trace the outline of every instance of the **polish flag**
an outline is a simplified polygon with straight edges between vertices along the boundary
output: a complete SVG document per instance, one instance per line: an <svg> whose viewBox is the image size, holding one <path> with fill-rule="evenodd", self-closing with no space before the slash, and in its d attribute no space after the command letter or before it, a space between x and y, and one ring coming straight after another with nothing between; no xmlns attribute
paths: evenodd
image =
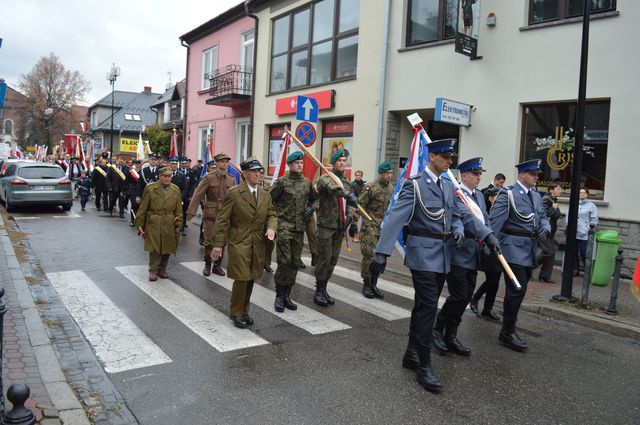
<svg viewBox="0 0 640 425"><path fill-rule="evenodd" d="M178 156L177 143L177 134L175 129L173 129L173 133L171 139L170 153L169 156L172 157L176 157Z"/></svg>

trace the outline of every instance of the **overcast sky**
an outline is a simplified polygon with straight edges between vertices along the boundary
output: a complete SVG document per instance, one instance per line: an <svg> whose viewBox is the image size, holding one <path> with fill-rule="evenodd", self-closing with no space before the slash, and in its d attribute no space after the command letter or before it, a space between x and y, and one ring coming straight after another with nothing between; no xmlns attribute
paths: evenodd
<svg viewBox="0 0 640 425"><path fill-rule="evenodd" d="M179 37L239 3L238 0L0 0L0 36L3 40L0 50L0 76L16 89L21 75L29 72L39 59L53 52L68 70L79 71L92 85L84 103L90 105L111 91L106 75L114 62L120 67L121 73L116 82L116 90L139 92L146 86L151 86L154 93L164 93L169 77L166 73L171 72L171 81L175 83L185 77L186 63L186 48L181 46Z"/></svg>

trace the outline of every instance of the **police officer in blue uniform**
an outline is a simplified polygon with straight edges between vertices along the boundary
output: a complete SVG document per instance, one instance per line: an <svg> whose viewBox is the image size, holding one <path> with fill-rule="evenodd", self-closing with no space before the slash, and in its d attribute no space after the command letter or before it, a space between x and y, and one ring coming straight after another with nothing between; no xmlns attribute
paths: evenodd
<svg viewBox="0 0 640 425"><path fill-rule="evenodd" d="M550 236L550 225L543 207L540 195L534 188L538 180L542 160L528 160L516 165L518 171L518 175L516 183L501 190L491 208L490 215L490 221L493 229L498 235L503 254L521 285L522 290L516 290L510 282L509 278L505 275L506 287L506 295L504 300L503 317L503 322L499 337L501 343L511 349L523 352L528 348L526 342L517 335L515 328L519 309L526 293L527 285L536 266L536 239L545 240Z"/></svg>
<svg viewBox="0 0 640 425"><path fill-rule="evenodd" d="M403 367L415 370L418 382L429 391L437 393L441 391L442 385L432 368L430 355L432 340L432 332L439 294L443 286L446 274L450 271L449 239L454 239L458 245L464 241L464 229L454 199L454 187L452 181L442 178L441 174L447 171L452 162L456 139L443 139L427 144L430 163L419 176L405 181L396 202L384 220L380 237L375 250L375 256L370 267L372 278L376 278L386 267L386 259L392 252L397 237L400 231L404 231L406 247L405 263L410 269L415 290L415 303L411 316L408 345L402 361Z"/></svg>
<svg viewBox="0 0 640 425"><path fill-rule="evenodd" d="M485 204L484 195L477 189L483 171L482 164L483 158L478 157L470 159L459 164L458 168L461 178L460 191L466 196L474 211L469 210L458 193L454 196L455 205L459 212L464 228L464 239L462 244L450 245L451 269L446 277L449 295L436 318L433 333L433 346L442 354L449 352L464 356L471 355L471 349L460 342L457 337L457 331L462 319L463 314L476 286L477 270L482 249L490 254L501 250L497 237L492 232Z"/></svg>

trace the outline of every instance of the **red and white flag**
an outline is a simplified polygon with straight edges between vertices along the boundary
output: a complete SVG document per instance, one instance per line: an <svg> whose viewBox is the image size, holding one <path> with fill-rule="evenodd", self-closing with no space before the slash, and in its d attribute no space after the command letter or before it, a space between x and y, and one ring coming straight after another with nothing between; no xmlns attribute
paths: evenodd
<svg viewBox="0 0 640 425"><path fill-rule="evenodd" d="M65 136L66 154L73 155L75 155L78 141L79 140L78 135L74 134L65 134Z"/></svg>
<svg viewBox="0 0 640 425"><path fill-rule="evenodd" d="M276 164L272 179L272 184L274 184L277 180L285 175L286 165L286 159L288 150L291 140L289 134L285 132L282 137L284 141Z"/></svg>
<svg viewBox="0 0 640 425"><path fill-rule="evenodd" d="M173 129L171 140L170 152L169 156L172 157L177 157L178 155L177 142L177 134L176 129Z"/></svg>
<svg viewBox="0 0 640 425"><path fill-rule="evenodd" d="M214 156L214 140L212 124L210 122L207 134L208 146L207 144L208 154L209 160L213 160Z"/></svg>
<svg viewBox="0 0 640 425"><path fill-rule="evenodd" d="M84 134L87 130L87 125L85 121L81 121L80 124L81 130Z"/></svg>

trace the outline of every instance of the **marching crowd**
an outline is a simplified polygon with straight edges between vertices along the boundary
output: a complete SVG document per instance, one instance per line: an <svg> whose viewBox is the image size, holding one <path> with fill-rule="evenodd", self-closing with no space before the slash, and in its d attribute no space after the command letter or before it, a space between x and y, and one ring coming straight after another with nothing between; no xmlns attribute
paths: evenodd
<svg viewBox="0 0 640 425"><path fill-rule="evenodd" d="M264 167L254 156L240 163L242 180L230 174L229 156L220 152L209 163L192 166L188 158L161 159L154 155L143 165L138 159L127 165L120 157L111 163L101 157L90 176L73 166L73 159L69 158L70 179L75 177L83 212L93 188L97 210L103 209L113 216L115 208L121 218L128 208L131 224L145 240L144 248L149 254L149 281L168 278L167 267L170 254L175 252L189 222L202 207L200 242L203 247L203 275L227 275L234 280L229 311L233 325L242 328L255 324L249 310L253 283L270 269L272 254L275 246L277 266L274 277L276 288L274 309L279 312L298 309L290 296L299 269L304 268L301 257L306 233L316 280L313 302L325 308L335 302L327 290L345 238L360 242L362 256L361 275L363 280L362 295L367 298L384 298L376 283L401 233L405 244L405 265L410 269L415 293L407 346L402 361L403 367L415 370L418 383L431 392L440 392L443 386L432 367L431 347L441 354L471 355L471 350L456 337L467 304L474 313L493 321L503 321L498 340L513 351L527 352L527 343L515 332L518 313L534 270L540 264L539 280L550 282L556 247L554 238L560 213L558 200L563 188L552 184L543 198L535 188L541 166L540 159L517 163L517 181L505 186L505 176L499 172L487 187L479 189L483 171L481 157L458 162L460 184L447 176L455 154L455 139L444 139L428 143L429 163L421 175L405 180L391 210L393 166L388 162L379 163L377 179L366 184L360 171L352 183L344 175L348 152L339 150L330 157L331 170L312 182L302 174L304 152L296 151L287 156L288 172L271 186L264 179ZM582 188L579 219L580 254L584 259L588 227L597 224L597 211ZM502 274L506 285L502 317L492 310ZM438 299L446 282L449 296L438 312ZM485 281L476 289L478 270L485 273ZM227 255L227 271L223 270L221 260ZM484 295L482 311L477 306Z"/></svg>

